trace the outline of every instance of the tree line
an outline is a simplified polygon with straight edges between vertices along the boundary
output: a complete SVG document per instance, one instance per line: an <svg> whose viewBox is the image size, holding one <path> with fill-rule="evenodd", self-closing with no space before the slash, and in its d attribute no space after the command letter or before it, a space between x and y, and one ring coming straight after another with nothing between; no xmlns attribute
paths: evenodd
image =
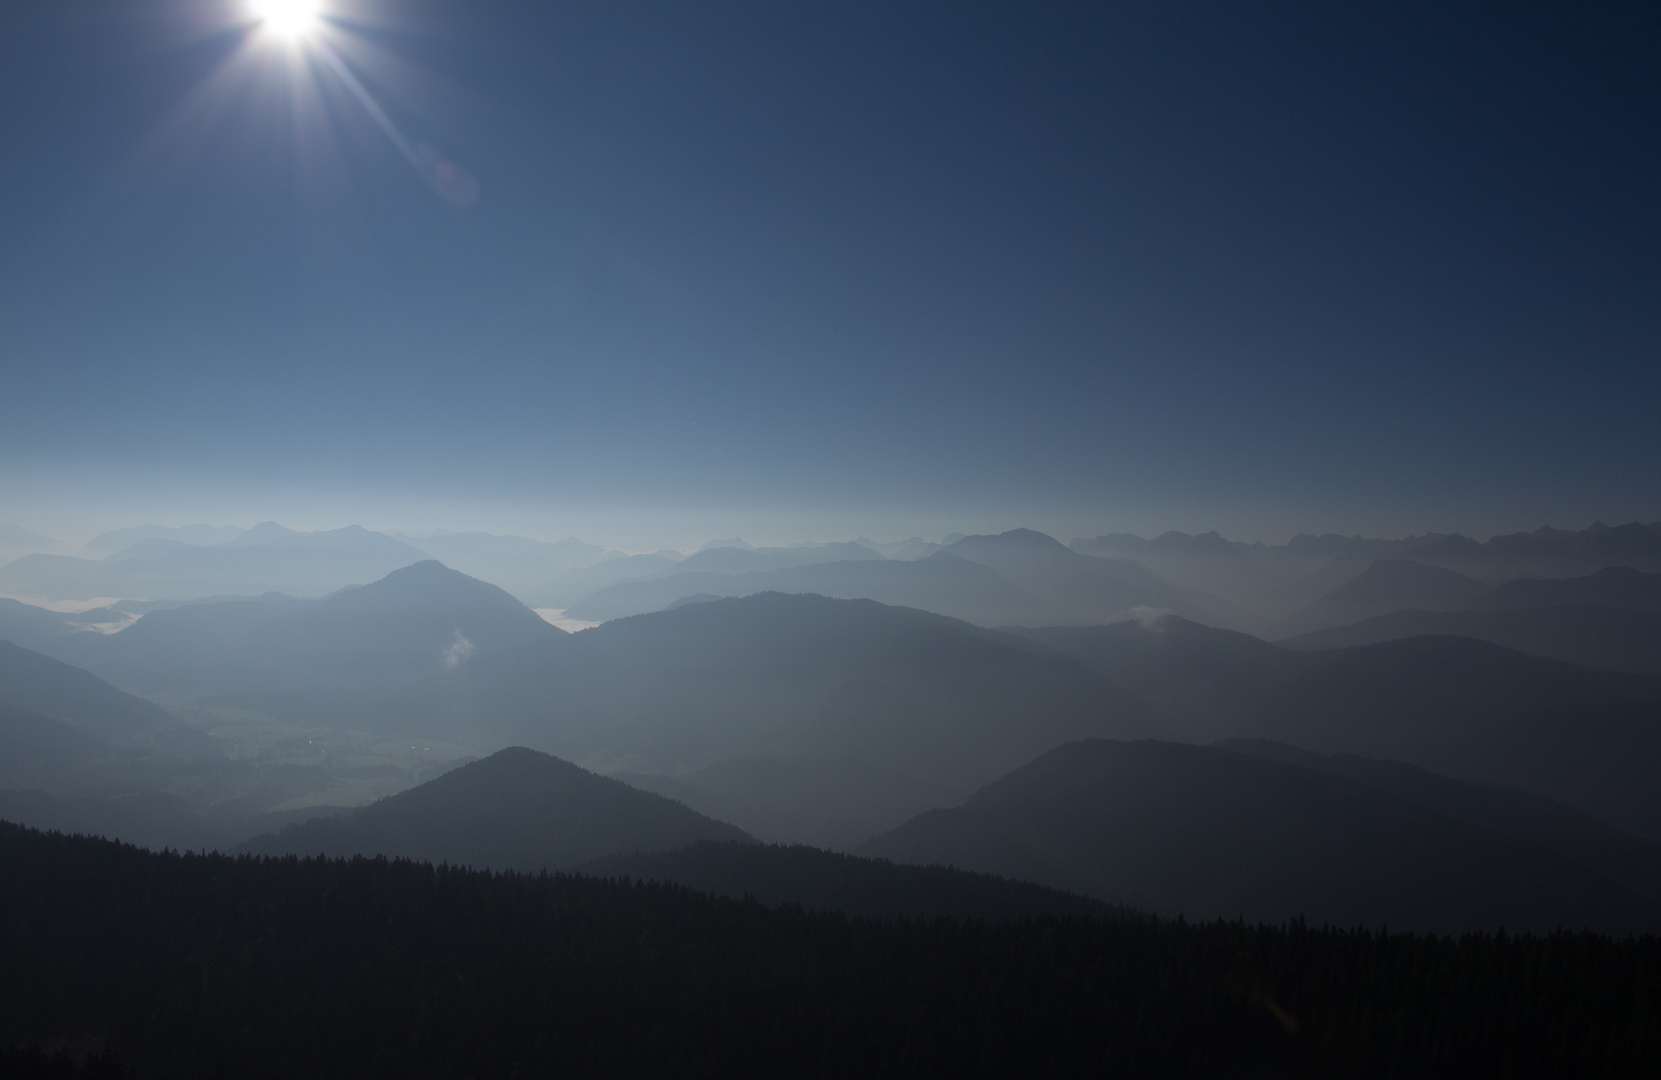
<svg viewBox="0 0 1661 1080"><path fill-rule="evenodd" d="M708 896L677 886L571 875L500 874L388 859L261 858L150 852L110 841L45 834L0 823L0 1041L19 1068L77 1069L36 1049L73 1041L105 1048L98 1075L287 1077L772 1076L1051 1076L1204 1077L1653 1076L1661 1065L1661 942L1586 934L1423 936L1354 930L1123 917L1045 916L1000 921L869 919Z"/></svg>

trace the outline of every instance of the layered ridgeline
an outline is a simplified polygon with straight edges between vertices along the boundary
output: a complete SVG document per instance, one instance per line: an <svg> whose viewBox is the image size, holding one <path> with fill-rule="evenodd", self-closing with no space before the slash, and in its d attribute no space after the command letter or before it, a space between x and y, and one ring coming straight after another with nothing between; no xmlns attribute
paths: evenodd
<svg viewBox="0 0 1661 1080"><path fill-rule="evenodd" d="M1606 607L1566 606L1530 609L1485 611L1443 611L1403 610L1371 618L1349 625L1301 634L1284 641L1287 646L1305 651L1352 647L1425 636L1451 636L1477 639L1533 655L1556 659L1591 668L1661 677L1661 613Z"/></svg>
<svg viewBox="0 0 1661 1080"><path fill-rule="evenodd" d="M1466 607L1491 590L1482 582L1452 570L1404 559L1380 559L1372 562L1363 572L1317 600L1275 628L1270 637L1283 638L1326 627L1343 625L1386 613L1407 609L1438 610Z"/></svg>
<svg viewBox="0 0 1661 1080"><path fill-rule="evenodd" d="M1103 915L1116 912L1110 905L1032 884L961 871L903 866L806 847L759 844L739 829L693 812L682 804L524 748L509 748L404 792L342 815L297 824L244 843L239 850L260 855L389 856L468 867L530 872L573 869L587 875L673 882L713 894L875 917L1002 919L1041 914Z"/></svg>
<svg viewBox="0 0 1661 1080"><path fill-rule="evenodd" d="M681 888L574 877L497 876L406 862L237 859L153 854L101 841L52 837L0 825L0 919L7 962L0 965L0 1044L43 1046L67 1032L96 1031L141 1075L299 1075L349 1078L538 1075L869 1075L887 1072L963 1076L1328 1076L1360 1072L1406 1076L1648 1076L1661 1050L1661 960L1653 941L1619 942L1588 936L1441 939L1133 919L1033 918L1005 922L871 921L701 896Z"/></svg>
<svg viewBox="0 0 1661 1080"><path fill-rule="evenodd" d="M1626 836L1560 806L1510 792L1454 782L1403 766L1364 762L1334 766L1300 759L1303 755L1155 742L1090 741L1056 748L987 787L956 809L932 811L865 845L861 852L914 863L947 865L1034 881L1165 915L1275 922L1301 917L1319 923L1455 932L1497 927L1540 931L1568 927L1625 933L1661 930L1661 846Z"/></svg>
<svg viewBox="0 0 1661 1080"><path fill-rule="evenodd" d="M1624 830L1661 840L1661 795L1649 778L1661 767L1661 684L1652 678L1589 670L1465 638L1415 638L1356 648L1301 653L1249 637L1169 618L1103 627L1050 629L1024 635L1085 665L1156 708L1166 736L1201 742L1234 737L1269 738L1324 753L1343 752L1406 762L1460 779L1506 785L1554 798Z"/></svg>
<svg viewBox="0 0 1661 1080"><path fill-rule="evenodd" d="M200 848L224 844L237 830L203 817L188 799L175 792L181 775L224 780L224 770L212 740L156 704L120 691L85 671L0 640L0 819L38 827L112 837L146 845Z"/></svg>
<svg viewBox="0 0 1661 1080"><path fill-rule="evenodd" d="M1366 570L1374 560L1405 560L1450 570L1492 586L1518 578L1558 579L1588 575L1603 568L1626 567L1649 572L1661 571L1661 522L1633 523L1612 527L1597 522L1579 531L1547 528L1478 541L1455 534L1428 534L1397 539L1373 539L1354 536L1299 534L1283 545L1231 542L1213 532L1194 536L1172 531L1149 540L1123 533L1074 540L1071 546L1082 553L1134 560L1175 583L1214 594L1233 605L1254 632L1268 632L1275 624Z"/></svg>
<svg viewBox="0 0 1661 1080"><path fill-rule="evenodd" d="M1306 624L1323 627L1287 638L1284 643L1298 649L1331 649L1427 635L1448 635L1478 638L1521 651L1597 668L1661 676L1661 574L1613 566L1584 577L1557 580L1519 579L1471 595L1466 589L1450 590L1438 597L1405 595L1378 590L1377 602L1359 610L1338 605L1317 606L1307 613ZM1361 578L1373 576L1378 564Z"/></svg>
<svg viewBox="0 0 1661 1080"><path fill-rule="evenodd" d="M1309 749L1397 759L1463 779L1507 784L1555 798L1627 830L1661 837L1661 796L1652 780L1661 764L1656 680L1583 669L1463 638L1419 638L1348 649L1301 652L1165 615L1101 626L999 633L910 609L807 595L767 594L684 605L571 635L558 631L499 589L429 562L325 599L205 604L154 612L117 635L73 633L44 645L128 691L158 694L200 710L376 733L418 733L485 746L525 745L649 788L764 839L848 847L932 808L956 805L978 788L1057 745L1082 738L1273 738Z"/></svg>
<svg viewBox="0 0 1661 1080"><path fill-rule="evenodd" d="M853 543L752 551L724 547L702 552L651 578L619 583L578 600L567 612L575 618L597 621L660 610L688 596L745 596L767 591L820 594L843 599L873 599L886 604L913 607L985 626L1096 623L1125 616L1138 609L1173 612L1207 620L1217 617L1206 597L1176 587L1131 560L1085 556L1036 531L1019 528L1002 534L962 537L920 558L887 560L872 547Z"/></svg>
<svg viewBox="0 0 1661 1080"><path fill-rule="evenodd" d="M1089 735L1151 734L1150 710L1080 665L950 619L868 602L773 594L680 607L568 636L500 590L429 562L325 599L207 604L156 612L116 635L78 634L48 643L55 651L124 687L213 710L262 714L276 721L531 746L608 773L664 776L670 795L769 840L852 844L934 805L947 805L1055 743Z"/></svg>
<svg viewBox="0 0 1661 1080"><path fill-rule="evenodd" d="M252 762L227 759L223 745L156 704L121 691L79 668L0 640L0 819L42 828L116 838L151 847L199 848L224 847L296 817L262 812L296 793L294 769L276 777Z"/></svg>
<svg viewBox="0 0 1661 1080"><path fill-rule="evenodd" d="M267 522L225 540L216 537L145 535L128 546L95 558L47 554L31 554L0 567L0 593L54 600L85 600L101 597L135 597L164 600L189 600L211 595L258 595L270 591L313 597L352 584L373 580L427 557L421 550L394 538L354 526L324 532L302 533Z"/></svg>
<svg viewBox="0 0 1661 1080"><path fill-rule="evenodd" d="M183 727L176 717L154 703L119 690L87 671L0 639L0 702L74 725L120 744L138 744Z"/></svg>

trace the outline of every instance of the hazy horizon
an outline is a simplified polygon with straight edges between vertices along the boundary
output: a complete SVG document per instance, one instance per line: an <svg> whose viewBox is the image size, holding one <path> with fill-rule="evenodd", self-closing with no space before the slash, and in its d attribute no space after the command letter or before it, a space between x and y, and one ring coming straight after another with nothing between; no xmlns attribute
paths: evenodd
<svg viewBox="0 0 1661 1080"><path fill-rule="evenodd" d="M551 544L569 538L632 554L668 550L690 553L718 541L735 538L756 547L785 547L866 539L885 544L916 538L937 544L950 535L994 535L1022 527L1047 534L1063 542L1124 533L1152 539L1170 531L1194 536L1217 531L1227 541L1280 547L1297 535L1337 535L1396 541L1414 536L1458 534L1480 542L1543 528L1580 532L1595 521L1543 521L1527 527L1495 529L1491 532L1453 528L1386 529L1302 528L1267 535L1235 533L1225 528L1141 526L1068 527L1064 525L1045 528L1029 519L989 518L995 523L981 528L956 517L909 518L910 525L892 525L892 519L853 516L829 522L820 517L797 532L780 526L779 518L706 515L598 514L537 517L502 515L482 518L485 528L477 518L450 517L443 525L407 524L410 518L393 518L391 524L370 519L304 515L255 515L238 520L170 518L120 519L104 516L98 525L77 523L68 528L35 527L26 517L0 521L0 527L21 528L63 545L62 554L74 554L92 540L111 531L149 526L178 529L201 525L246 530L268 521L299 532L322 532L355 526L395 537L450 533L521 537ZM1655 522L1653 517L1597 519L1607 526Z"/></svg>
<svg viewBox="0 0 1661 1080"><path fill-rule="evenodd" d="M991 1076L1661 1076L1661 4L935 0L26 0L0 4L0 958L0 1074L76 1077Z"/></svg>

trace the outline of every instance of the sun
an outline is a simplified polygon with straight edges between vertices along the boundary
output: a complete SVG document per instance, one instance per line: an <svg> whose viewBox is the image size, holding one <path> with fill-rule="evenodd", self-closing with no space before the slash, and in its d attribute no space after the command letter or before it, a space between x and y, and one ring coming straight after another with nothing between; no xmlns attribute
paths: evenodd
<svg viewBox="0 0 1661 1080"><path fill-rule="evenodd" d="M250 0L250 10L266 29L287 38L298 38L304 36L313 26L317 19L317 3L313 0Z"/></svg>

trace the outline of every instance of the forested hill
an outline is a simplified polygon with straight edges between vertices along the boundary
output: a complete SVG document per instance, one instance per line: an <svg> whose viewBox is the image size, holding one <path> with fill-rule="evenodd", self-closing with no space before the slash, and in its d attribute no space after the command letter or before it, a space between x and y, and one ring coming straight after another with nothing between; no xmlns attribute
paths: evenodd
<svg viewBox="0 0 1661 1080"><path fill-rule="evenodd" d="M870 920L709 897L680 887L566 876L496 875L404 862L156 854L106 841L55 836L0 824L0 1045L34 1047L98 1032L138 1075L385 1077L872 1075L907 1076L1652 1076L1661 1060L1661 944L1590 936L1425 938L1353 932L1122 919L1041 917L1007 922Z"/></svg>

